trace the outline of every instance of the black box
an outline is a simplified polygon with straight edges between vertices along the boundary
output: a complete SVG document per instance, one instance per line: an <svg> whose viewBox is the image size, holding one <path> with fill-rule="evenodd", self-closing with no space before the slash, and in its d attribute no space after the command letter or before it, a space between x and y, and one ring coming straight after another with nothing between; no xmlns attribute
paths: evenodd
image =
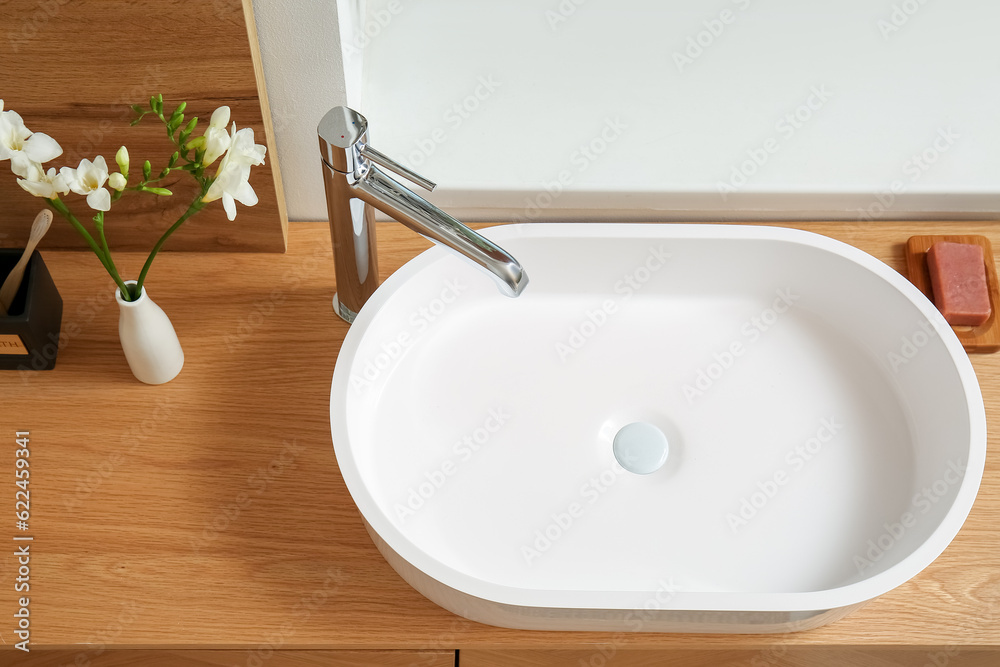
<svg viewBox="0 0 1000 667"><path fill-rule="evenodd" d="M27 264L22 282L8 310L8 316L0 316L0 370L50 370L55 366L59 343L62 309L62 300L40 254L36 249ZM23 249L0 249L0 285L23 254Z"/></svg>

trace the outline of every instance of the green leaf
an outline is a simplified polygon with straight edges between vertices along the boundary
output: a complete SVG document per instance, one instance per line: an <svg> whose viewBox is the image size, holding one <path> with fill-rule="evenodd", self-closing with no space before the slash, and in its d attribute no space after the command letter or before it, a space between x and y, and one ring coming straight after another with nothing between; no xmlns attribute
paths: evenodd
<svg viewBox="0 0 1000 667"><path fill-rule="evenodd" d="M143 166L143 170L144 180L149 180L151 173L152 168L149 160L146 160Z"/></svg>

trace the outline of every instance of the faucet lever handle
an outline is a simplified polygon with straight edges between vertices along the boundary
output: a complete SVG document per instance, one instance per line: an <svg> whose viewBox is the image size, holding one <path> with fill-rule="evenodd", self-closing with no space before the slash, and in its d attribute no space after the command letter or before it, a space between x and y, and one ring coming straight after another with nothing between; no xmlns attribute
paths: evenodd
<svg viewBox="0 0 1000 667"><path fill-rule="evenodd" d="M436 186L436 184L397 162L379 151L366 144L360 150L361 156L409 180L423 188L429 191L433 191Z"/></svg>

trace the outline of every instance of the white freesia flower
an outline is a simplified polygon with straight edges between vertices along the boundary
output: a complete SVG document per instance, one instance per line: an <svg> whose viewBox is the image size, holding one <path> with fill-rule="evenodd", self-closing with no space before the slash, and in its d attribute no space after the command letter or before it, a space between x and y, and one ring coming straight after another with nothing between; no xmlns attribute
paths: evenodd
<svg viewBox="0 0 1000 667"><path fill-rule="evenodd" d="M12 110L3 111L3 100L0 100L0 160L11 159L11 170L23 179L29 179L32 163L42 164L62 154L62 147L53 139L44 133L33 133L26 128L20 115Z"/></svg>
<svg viewBox="0 0 1000 667"><path fill-rule="evenodd" d="M204 134L205 144L205 155L202 163L207 166L213 163L230 148L231 137L226 128L230 119L230 108L226 106L221 106L213 112L209 125Z"/></svg>
<svg viewBox="0 0 1000 667"><path fill-rule="evenodd" d="M235 200L247 206L254 206L259 200L249 183L250 167L263 164L266 151L265 145L254 144L254 134L252 128L246 128L236 131L236 126L234 122L231 129L231 143L219 166L215 179L202 201L210 202L221 198L229 221L235 220L236 214Z"/></svg>
<svg viewBox="0 0 1000 667"><path fill-rule="evenodd" d="M36 163L30 163L24 177L17 180L18 184L26 191L34 196L50 199L56 198L60 194L67 194L70 190L65 177L54 168L50 168L47 173L43 170L42 166Z"/></svg>
<svg viewBox="0 0 1000 667"><path fill-rule="evenodd" d="M127 178L122 174L117 172L110 175L108 185L116 191L121 191L127 186Z"/></svg>
<svg viewBox="0 0 1000 667"><path fill-rule="evenodd" d="M109 177L108 167L103 156L99 156L92 162L86 159L81 160L79 167L75 169L63 167L61 173L69 187L75 194L86 195L88 205L95 210L102 211L110 211L111 199L109 191L103 187Z"/></svg>

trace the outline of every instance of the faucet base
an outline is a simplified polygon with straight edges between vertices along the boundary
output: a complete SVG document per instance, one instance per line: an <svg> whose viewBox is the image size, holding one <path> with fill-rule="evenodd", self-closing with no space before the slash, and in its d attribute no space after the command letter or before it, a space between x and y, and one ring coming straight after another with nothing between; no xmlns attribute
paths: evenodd
<svg viewBox="0 0 1000 667"><path fill-rule="evenodd" d="M337 294L335 293L332 303L334 311L338 316L349 324L353 323L357 316L357 314L339 301Z"/></svg>

